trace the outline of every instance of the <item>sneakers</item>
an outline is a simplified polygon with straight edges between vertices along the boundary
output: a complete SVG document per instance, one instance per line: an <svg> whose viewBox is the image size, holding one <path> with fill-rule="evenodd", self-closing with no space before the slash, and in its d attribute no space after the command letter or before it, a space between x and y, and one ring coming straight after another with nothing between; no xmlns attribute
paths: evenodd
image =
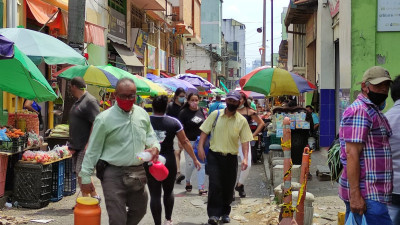
<svg viewBox="0 0 400 225"><path fill-rule="evenodd" d="M235 187L235 190L239 192L239 195L241 198L245 198L246 196L246 194L244 190L244 185L238 186L237 184Z"/></svg>
<svg viewBox="0 0 400 225"><path fill-rule="evenodd" d="M223 223L230 223L231 220L230 219L229 215L225 215L221 217L222 224Z"/></svg>
<svg viewBox="0 0 400 225"><path fill-rule="evenodd" d="M213 225L218 225L218 222L219 218L215 216L211 216L208 220L208 224Z"/></svg>
<svg viewBox="0 0 400 225"><path fill-rule="evenodd" d="M185 178L185 176L181 174L176 178L176 183L179 184L181 184L181 180L182 182Z"/></svg>
<svg viewBox="0 0 400 225"><path fill-rule="evenodd" d="M166 220L164 223L164 225L173 225L173 224L172 220Z"/></svg>

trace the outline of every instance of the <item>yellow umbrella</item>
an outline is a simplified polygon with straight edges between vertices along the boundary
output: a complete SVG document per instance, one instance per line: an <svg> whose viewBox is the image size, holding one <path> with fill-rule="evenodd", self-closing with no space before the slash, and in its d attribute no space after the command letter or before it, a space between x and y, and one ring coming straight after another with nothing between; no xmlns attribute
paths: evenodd
<svg viewBox="0 0 400 225"><path fill-rule="evenodd" d="M157 84L148 79L138 75L134 75L138 78L144 81L150 88L150 94L151 96L168 95L167 91L163 88Z"/></svg>

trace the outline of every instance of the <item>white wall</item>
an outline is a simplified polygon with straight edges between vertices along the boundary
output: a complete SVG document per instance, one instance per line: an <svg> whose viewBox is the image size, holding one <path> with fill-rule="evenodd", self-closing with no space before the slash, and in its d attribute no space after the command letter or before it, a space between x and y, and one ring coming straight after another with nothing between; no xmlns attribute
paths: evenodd
<svg viewBox="0 0 400 225"><path fill-rule="evenodd" d="M210 57L206 51L200 47L194 46L191 44L187 44L185 47L185 52L184 50L185 56L183 62L183 68L180 73L184 73L184 71L189 70L211 70L211 64Z"/></svg>
<svg viewBox="0 0 400 225"><path fill-rule="evenodd" d="M332 20L329 7L320 0L318 4L317 21L317 31L316 54L316 72L319 79L319 85L320 89L335 89L335 61L333 33L332 24Z"/></svg>
<svg viewBox="0 0 400 225"><path fill-rule="evenodd" d="M340 65L340 89L350 89L351 87L351 29L351 0L341 1L339 5L339 12L340 10L339 18L340 24L339 39Z"/></svg>
<svg viewBox="0 0 400 225"><path fill-rule="evenodd" d="M245 48L245 39L246 29L240 29L240 26L232 26L232 21L231 19L227 19L222 21L222 31L224 34L225 41L230 42L239 42L239 57L241 66L240 76L242 76L246 75L246 69Z"/></svg>

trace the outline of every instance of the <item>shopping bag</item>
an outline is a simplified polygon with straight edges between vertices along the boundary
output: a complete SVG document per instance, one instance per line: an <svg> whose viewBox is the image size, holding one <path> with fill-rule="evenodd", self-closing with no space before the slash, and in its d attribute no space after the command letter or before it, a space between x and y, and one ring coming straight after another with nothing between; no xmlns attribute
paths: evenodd
<svg viewBox="0 0 400 225"><path fill-rule="evenodd" d="M358 224L352 212L350 212L345 224L346 225L367 225L366 219L364 214L363 216L362 214L362 220L361 224Z"/></svg>

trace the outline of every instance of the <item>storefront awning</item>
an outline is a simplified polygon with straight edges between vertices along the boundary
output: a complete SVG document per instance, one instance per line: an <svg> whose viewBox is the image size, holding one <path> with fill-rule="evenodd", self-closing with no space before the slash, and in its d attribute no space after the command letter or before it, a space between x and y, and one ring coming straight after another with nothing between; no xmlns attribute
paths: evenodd
<svg viewBox="0 0 400 225"><path fill-rule="evenodd" d="M35 20L41 24L46 24L50 29L52 33L55 29L57 35L66 35L66 25L65 25L61 11L59 8L49 4L40 0L27 0L27 5L31 14L27 13L29 18L29 15L33 16Z"/></svg>
<svg viewBox="0 0 400 225"><path fill-rule="evenodd" d="M85 29L84 36L84 40L86 43L90 43L103 47L105 46L105 42L104 33L105 28L88 22L85 22Z"/></svg>
<svg viewBox="0 0 400 225"><path fill-rule="evenodd" d="M113 46L120 56L125 63L125 64L129 66L140 67L144 67L144 66L139 60L133 52L128 49L128 48L123 46L116 43L112 43Z"/></svg>

